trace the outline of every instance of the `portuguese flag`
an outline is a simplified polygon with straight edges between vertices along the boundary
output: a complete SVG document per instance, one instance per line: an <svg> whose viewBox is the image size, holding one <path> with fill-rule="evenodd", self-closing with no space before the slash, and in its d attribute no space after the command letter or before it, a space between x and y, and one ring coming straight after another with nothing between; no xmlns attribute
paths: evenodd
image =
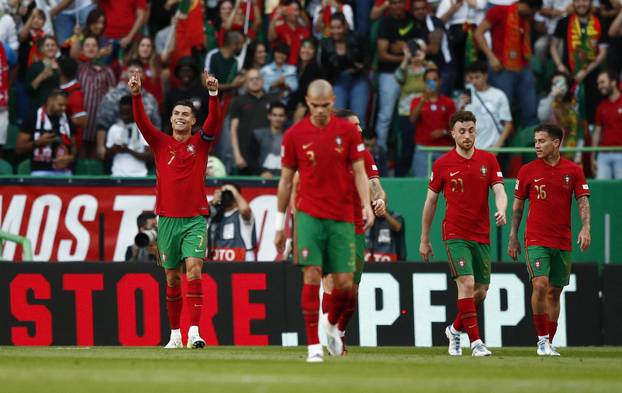
<svg viewBox="0 0 622 393"><path fill-rule="evenodd" d="M181 0L178 8L181 18L177 23L176 30L176 44L173 64L182 57L192 55L192 49L202 47L204 40L204 15L203 11L204 7L203 0Z"/></svg>

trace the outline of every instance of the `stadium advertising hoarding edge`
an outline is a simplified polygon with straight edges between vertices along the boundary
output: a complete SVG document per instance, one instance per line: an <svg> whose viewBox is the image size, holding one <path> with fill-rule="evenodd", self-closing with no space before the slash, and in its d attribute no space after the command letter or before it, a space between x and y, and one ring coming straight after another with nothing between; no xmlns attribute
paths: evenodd
<svg viewBox="0 0 622 393"><path fill-rule="evenodd" d="M168 337L166 314L164 276L158 267L146 264L73 263L69 264L15 263L0 266L0 345L139 345L152 346L163 345ZM205 299L201 324L202 335L209 345L304 345L304 324L299 309L301 281L299 269L291 264L266 263L226 264L211 263L205 265L203 280ZM449 277L447 267L441 264L368 264L361 286L358 309L348 331L348 344L370 346L445 346L444 328L455 316L455 287ZM606 266L605 285L601 285L596 265L574 265L570 283L563 294L559 328L555 339L558 346L619 345L619 329L622 312L621 294L622 266ZM499 263L494 265L490 292L482 310L480 324L484 340L491 346L533 346L536 340L529 303L531 289L524 266L520 264ZM188 323L187 315L182 312L182 332L186 331Z"/></svg>

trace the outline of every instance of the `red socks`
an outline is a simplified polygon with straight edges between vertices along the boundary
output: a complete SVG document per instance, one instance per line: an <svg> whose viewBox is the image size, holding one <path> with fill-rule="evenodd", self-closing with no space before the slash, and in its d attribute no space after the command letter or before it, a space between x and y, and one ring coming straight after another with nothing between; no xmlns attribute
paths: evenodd
<svg viewBox="0 0 622 393"><path fill-rule="evenodd" d="M312 345L319 344L318 327L320 301L319 300L319 291L320 285L303 284L301 299L301 306L306 328L307 338L307 344Z"/></svg>
<svg viewBox="0 0 622 393"><path fill-rule="evenodd" d="M472 343L480 338L478 323L477 318L477 313L473 298L465 298L457 300L458 310L462 323L462 327L466 330L470 341Z"/></svg>
<svg viewBox="0 0 622 393"><path fill-rule="evenodd" d="M190 326L198 326L200 321L203 303L203 297L202 282L200 278L198 279L188 281L188 291L186 295L186 306L188 309L190 322Z"/></svg>
<svg viewBox="0 0 622 393"><path fill-rule="evenodd" d="M180 328L180 317L182 306L181 286L171 287L167 285L166 287L166 291L167 311L170 328L172 330Z"/></svg>
<svg viewBox="0 0 622 393"><path fill-rule="evenodd" d="M460 312L458 309L458 312L454 321L453 324L454 329L459 332L462 332L463 328L463 325ZM476 305L475 308L476 308L476 312L478 312L480 305Z"/></svg>
<svg viewBox="0 0 622 393"><path fill-rule="evenodd" d="M546 336L548 333L547 320L547 315L545 314L533 314L533 319L535 328L536 328L537 334L539 337Z"/></svg>
<svg viewBox="0 0 622 393"><path fill-rule="evenodd" d="M547 322L547 326L548 330L550 344L551 343L553 342L554 335L555 336L558 324L557 321L548 320Z"/></svg>
<svg viewBox="0 0 622 393"><path fill-rule="evenodd" d="M331 325L337 325L341 316L345 310L348 306L352 297L352 293L351 289L347 290L340 290L334 287L332 295L332 303L329 312L328 316L328 320Z"/></svg>
<svg viewBox="0 0 622 393"><path fill-rule="evenodd" d="M342 312L339 318L338 323L338 329L344 332L355 311L357 302L358 294L358 290L353 286L349 300L345 308Z"/></svg>
<svg viewBox="0 0 622 393"><path fill-rule="evenodd" d="M332 294L330 293L323 292L322 302L321 305L322 313L327 314L329 311L331 307L332 303Z"/></svg>

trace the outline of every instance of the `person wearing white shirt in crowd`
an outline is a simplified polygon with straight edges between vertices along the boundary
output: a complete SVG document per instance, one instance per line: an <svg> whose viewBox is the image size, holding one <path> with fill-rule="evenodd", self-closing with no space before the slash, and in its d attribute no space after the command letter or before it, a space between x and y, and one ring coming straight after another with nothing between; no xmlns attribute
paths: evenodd
<svg viewBox="0 0 622 393"><path fill-rule="evenodd" d="M263 89L268 93L278 94L281 100L286 104L290 93L296 91L298 87L298 80L296 70L296 66L286 63L290 53L290 47L283 42L278 42L273 49L273 53L274 61L261 68L260 73L264 81Z"/></svg>
<svg viewBox="0 0 622 393"><path fill-rule="evenodd" d="M133 119L131 96L128 95L121 98L119 102L119 112L120 118L118 122L110 127L107 134L106 145L106 159L112 159L112 166L111 170L112 176L125 177L142 177L148 174L147 164L154 158L145 140L139 131Z"/></svg>
<svg viewBox="0 0 622 393"><path fill-rule="evenodd" d="M18 50L19 44L16 25L13 15L16 11L19 0L0 0L0 41L4 43L11 50L16 52Z"/></svg>
<svg viewBox="0 0 622 393"><path fill-rule="evenodd" d="M551 38L554 33L558 21L562 18L573 12L573 0L543 0L543 4L541 9L535 16L535 21L544 23L546 30L546 34L537 39L534 45L534 54L543 61L547 60Z"/></svg>
<svg viewBox="0 0 622 393"><path fill-rule="evenodd" d="M466 76L469 86L465 93L460 98L460 110L464 110L473 112L477 120L477 127L478 133L475 145L476 148L483 149L493 147L503 147L512 130L513 124L509 101L507 97L503 91L489 85L488 80L487 67L484 62L480 61L470 64L466 71Z"/></svg>

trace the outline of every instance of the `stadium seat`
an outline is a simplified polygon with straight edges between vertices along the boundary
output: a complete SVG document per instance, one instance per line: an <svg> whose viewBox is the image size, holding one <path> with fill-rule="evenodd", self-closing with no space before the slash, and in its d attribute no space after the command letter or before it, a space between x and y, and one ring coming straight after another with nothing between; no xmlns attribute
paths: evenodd
<svg viewBox="0 0 622 393"><path fill-rule="evenodd" d="M5 149L3 150L15 150L16 143L17 137L19 133L19 128L15 125L10 123L7 129L7 139L6 143L3 148Z"/></svg>
<svg viewBox="0 0 622 393"><path fill-rule="evenodd" d="M13 173L13 169L12 165L8 162L4 160L0 159L0 175L12 175Z"/></svg>
<svg viewBox="0 0 622 393"><path fill-rule="evenodd" d="M19 164L17 168L17 174L20 175L30 175L31 173L31 161L30 159L26 159Z"/></svg>
<svg viewBox="0 0 622 393"><path fill-rule="evenodd" d="M83 159L77 161L75 175L104 175L104 167L102 162L97 160Z"/></svg>

